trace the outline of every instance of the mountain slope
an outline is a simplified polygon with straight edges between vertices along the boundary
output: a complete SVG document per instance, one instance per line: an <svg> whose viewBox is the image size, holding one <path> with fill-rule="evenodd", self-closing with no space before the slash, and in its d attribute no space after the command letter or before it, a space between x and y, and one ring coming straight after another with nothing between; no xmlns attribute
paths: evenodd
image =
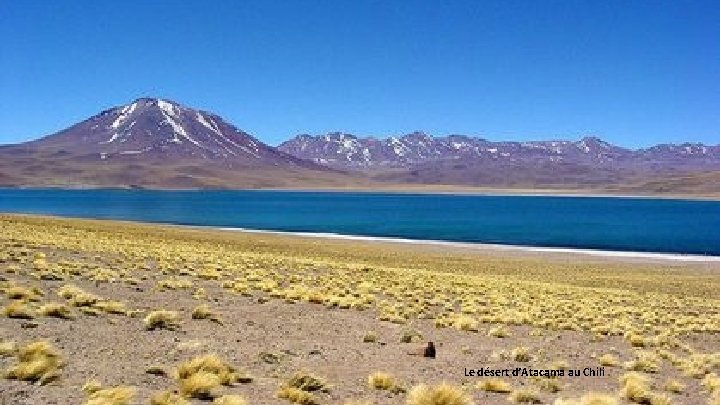
<svg viewBox="0 0 720 405"><path fill-rule="evenodd" d="M671 190L679 186L678 179L695 177L695 175L720 171L720 146L708 146L700 144L660 145L645 149L631 150L610 144L596 137L586 137L578 141L559 140L524 142L494 142L481 138L458 135L436 138L418 131L401 137L377 138L360 138L350 134L334 133L318 136L300 135L279 145L279 149L300 158L339 169L362 172L377 181L418 184L447 184L491 187L588 189L618 189L630 185L641 190L643 184L662 184L664 178L673 177Z"/></svg>
<svg viewBox="0 0 720 405"><path fill-rule="evenodd" d="M353 179L337 171L291 156L266 145L212 113L189 108L168 100L143 98L126 105L109 109L57 133L23 144L0 147L0 185L47 186L124 186L186 188L205 187L282 187L301 181L319 185L345 184Z"/></svg>

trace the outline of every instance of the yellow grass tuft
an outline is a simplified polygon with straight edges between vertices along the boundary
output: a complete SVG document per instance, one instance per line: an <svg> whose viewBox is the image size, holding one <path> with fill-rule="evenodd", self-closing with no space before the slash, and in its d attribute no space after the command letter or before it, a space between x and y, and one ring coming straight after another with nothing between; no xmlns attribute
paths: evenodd
<svg viewBox="0 0 720 405"><path fill-rule="evenodd" d="M213 321L217 323L221 323L219 315L213 311L205 304L201 304L195 308L192 312L192 318L197 320L202 319L208 319Z"/></svg>
<svg viewBox="0 0 720 405"><path fill-rule="evenodd" d="M621 390L620 392L621 396L630 401L641 404L661 405L652 403L653 398L657 396L651 392L651 382L649 378L637 372L630 372L620 376Z"/></svg>
<svg viewBox="0 0 720 405"><path fill-rule="evenodd" d="M436 386L430 386L423 384L413 387L410 391L407 398L407 405L472 405L472 400L461 388L444 383Z"/></svg>
<svg viewBox="0 0 720 405"><path fill-rule="evenodd" d="M538 404L542 402L538 393L531 389L518 389L520 390L513 391L508 398L508 400L514 403L531 404Z"/></svg>
<svg viewBox="0 0 720 405"><path fill-rule="evenodd" d="M15 300L36 300L42 294L41 291L38 295L39 290L18 286L14 286L6 289L5 294L8 299Z"/></svg>
<svg viewBox="0 0 720 405"><path fill-rule="evenodd" d="M328 385L325 379L316 376L304 370L302 370L295 373L287 382L287 386L297 388L301 390L309 392L318 391L328 391Z"/></svg>
<svg viewBox="0 0 720 405"><path fill-rule="evenodd" d="M165 391L154 394L150 400L150 405L193 405L187 400L179 395L169 391Z"/></svg>
<svg viewBox="0 0 720 405"><path fill-rule="evenodd" d="M179 326L178 321L179 316L176 311L162 310L157 310L149 313L144 319L146 329L150 330L161 329L161 328L173 330Z"/></svg>
<svg viewBox="0 0 720 405"><path fill-rule="evenodd" d="M527 362L531 360L530 350L527 347L521 346L513 349L510 353L511 358L515 361L520 362Z"/></svg>
<svg viewBox="0 0 720 405"><path fill-rule="evenodd" d="M716 391L720 392L720 377L715 373L708 373L700 382L701 386L711 393Z"/></svg>
<svg viewBox="0 0 720 405"><path fill-rule="evenodd" d="M499 378L488 378L479 381L476 385L476 387L484 391L496 393L510 393L512 390L512 386L507 382Z"/></svg>
<svg viewBox="0 0 720 405"><path fill-rule="evenodd" d="M240 380L241 376L226 362L214 354L210 354L194 358L180 365L176 371L176 375L180 382L180 388L182 393L187 396L204 399L209 399L215 396L215 389L222 385L230 385Z"/></svg>
<svg viewBox="0 0 720 405"><path fill-rule="evenodd" d="M666 391L678 394L684 392L685 388L684 384L677 380L671 379L673 380L669 380L665 383L664 388Z"/></svg>
<svg viewBox="0 0 720 405"><path fill-rule="evenodd" d="M14 341L0 341L0 357L11 356L15 354L17 349L16 345Z"/></svg>
<svg viewBox="0 0 720 405"><path fill-rule="evenodd" d="M84 405L129 405L131 402L135 394L135 388L128 386L119 386L114 388L101 389L91 394Z"/></svg>
<svg viewBox="0 0 720 405"><path fill-rule="evenodd" d="M73 317L70 310L66 305L57 303L48 303L43 305L38 309L38 313L44 316L65 319L72 319Z"/></svg>
<svg viewBox="0 0 720 405"><path fill-rule="evenodd" d="M85 383L81 388L83 392L89 395L94 393L102 389L102 385L98 380L94 379L90 379L85 382Z"/></svg>
<svg viewBox="0 0 720 405"><path fill-rule="evenodd" d="M185 396L202 399L211 399L216 396L216 389L222 384L219 376L210 372L204 371L200 371L180 380L180 390Z"/></svg>
<svg viewBox="0 0 720 405"><path fill-rule="evenodd" d="M611 354L604 354L598 358L598 361L601 366L613 367L617 367L620 363L619 359L615 355Z"/></svg>
<svg viewBox="0 0 720 405"><path fill-rule="evenodd" d="M293 403L301 405L321 405L318 399L310 393L301 389L289 386L283 386L277 393L277 397L281 399L285 399Z"/></svg>
<svg viewBox="0 0 720 405"><path fill-rule="evenodd" d="M248 402L242 397L238 395L224 395L213 400L213 405L248 405Z"/></svg>
<svg viewBox="0 0 720 405"><path fill-rule="evenodd" d="M370 388L381 390L390 390L394 388L396 384L394 377L390 374L382 372L376 372L368 376L368 384Z"/></svg>
<svg viewBox="0 0 720 405"><path fill-rule="evenodd" d="M22 301L15 301L11 302L3 308L3 315L9 318L20 319L30 319L34 318L34 314L31 308Z"/></svg>
<svg viewBox="0 0 720 405"><path fill-rule="evenodd" d="M511 335L510 331L506 328L502 326L496 326L498 327L491 328L488 332L488 336L494 337L501 338L509 337Z"/></svg>
<svg viewBox="0 0 720 405"><path fill-rule="evenodd" d="M114 314L123 315L127 314L128 310L124 303L117 301L101 301L94 304L93 307L99 310L110 314Z"/></svg>
<svg viewBox="0 0 720 405"><path fill-rule="evenodd" d="M58 377L59 371L62 365L61 357L57 350L49 343L44 341L37 341L29 344L21 348L17 353L18 363L10 368L6 374L6 378L28 381L37 381L42 385Z"/></svg>

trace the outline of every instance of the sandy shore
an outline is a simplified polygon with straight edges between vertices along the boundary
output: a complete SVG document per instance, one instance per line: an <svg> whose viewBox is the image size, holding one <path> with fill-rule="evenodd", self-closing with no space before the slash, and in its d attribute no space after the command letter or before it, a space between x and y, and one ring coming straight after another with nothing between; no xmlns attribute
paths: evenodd
<svg viewBox="0 0 720 405"><path fill-rule="evenodd" d="M247 233L285 235L306 238L337 239L342 240L367 242L385 244L409 244L421 247L443 247L452 249L475 250L492 253L502 253L511 252L550 256L566 255L580 259L584 256L602 257L619 260L655 262L660 261L671 261L709 263L720 263L720 256L712 256L630 251L618 251L591 249L528 246L478 243L469 243L438 240L424 240L397 238L310 232L292 232L225 227L213 228L214 229Z"/></svg>

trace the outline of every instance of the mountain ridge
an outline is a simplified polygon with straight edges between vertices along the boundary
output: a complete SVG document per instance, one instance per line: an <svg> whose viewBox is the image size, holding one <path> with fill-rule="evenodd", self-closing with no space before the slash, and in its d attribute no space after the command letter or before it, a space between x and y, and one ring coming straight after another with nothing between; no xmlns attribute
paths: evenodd
<svg viewBox="0 0 720 405"><path fill-rule="evenodd" d="M573 190L651 192L720 193L716 180L720 172L720 147L695 143L665 144L634 150L613 145L595 136L586 136L579 140L518 141L498 141L458 134L435 137L420 131L385 138L357 136L340 132L317 135L300 134L275 147L269 146L212 112L191 108L167 99L145 97L100 112L63 130L25 143L0 146L0 186L194 188L283 188L398 189L421 186Z"/></svg>
<svg viewBox="0 0 720 405"><path fill-rule="evenodd" d="M701 143L659 144L644 148L632 149L611 144L595 136L586 136L577 141L560 139L529 141L491 141L486 138L455 134L437 137L418 131L401 136L377 137L359 137L355 135L341 132L333 132L323 135L300 134L280 144L277 148L298 157L337 168L353 168L378 166L401 167L435 160L485 158L512 160L516 157L537 158L543 156L556 158L549 161L559 161L571 158L601 162L617 161L622 159L659 160L684 157L705 158L705 163L713 163L720 164L720 145L706 145Z"/></svg>

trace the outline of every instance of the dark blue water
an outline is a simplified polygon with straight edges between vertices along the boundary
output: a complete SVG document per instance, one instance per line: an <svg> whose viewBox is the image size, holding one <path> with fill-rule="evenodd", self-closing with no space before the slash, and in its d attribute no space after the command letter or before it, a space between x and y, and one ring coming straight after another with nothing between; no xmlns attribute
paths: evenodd
<svg viewBox="0 0 720 405"><path fill-rule="evenodd" d="M720 255L720 202L654 199L522 196L480 196L262 191L157 191L135 190L33 190L0 189L0 212L29 213L92 218L104 218L178 224L288 231L321 232L342 234L554 247L564 247L632 251L663 252Z"/></svg>

